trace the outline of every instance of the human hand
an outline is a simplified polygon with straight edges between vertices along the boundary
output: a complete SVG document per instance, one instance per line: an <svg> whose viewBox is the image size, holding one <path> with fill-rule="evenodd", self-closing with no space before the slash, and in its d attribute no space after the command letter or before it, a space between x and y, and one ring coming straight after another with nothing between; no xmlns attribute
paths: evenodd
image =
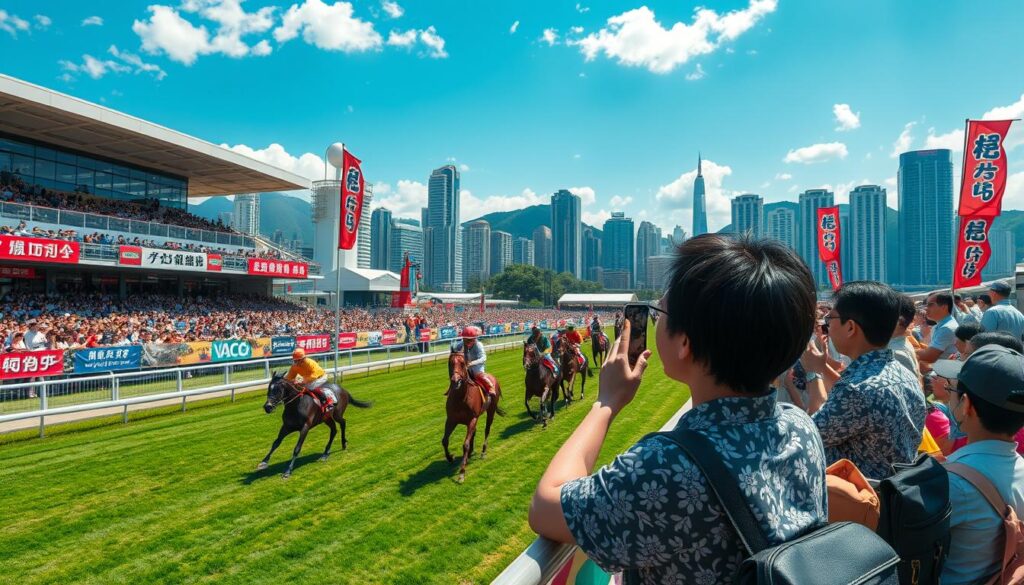
<svg viewBox="0 0 1024 585"><path fill-rule="evenodd" d="M826 355L823 350L819 350L814 338L808 342L807 347L800 359L801 364L806 372L812 373L823 374L826 367ZM827 347L827 338L821 335L818 339L822 348Z"/></svg>
<svg viewBox="0 0 1024 585"><path fill-rule="evenodd" d="M598 398L598 403L610 407L614 415L618 413L634 398L651 354L650 350L645 350L638 359L635 366L629 366L628 352L631 326L629 320L624 320L622 332L619 338L613 343L608 356L600 372L600 388Z"/></svg>

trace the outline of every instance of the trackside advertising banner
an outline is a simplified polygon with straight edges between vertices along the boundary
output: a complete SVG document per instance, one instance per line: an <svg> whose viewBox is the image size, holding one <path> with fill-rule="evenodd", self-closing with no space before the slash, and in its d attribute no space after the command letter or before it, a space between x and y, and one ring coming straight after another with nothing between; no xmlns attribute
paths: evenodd
<svg viewBox="0 0 1024 585"><path fill-rule="evenodd" d="M440 330L439 335L441 339L452 339L457 337L457 331L455 327L448 326L446 327L441 327Z"/></svg>
<svg viewBox="0 0 1024 585"><path fill-rule="evenodd" d="M296 338L280 336L271 337L271 352L273 356L282 355L289 355L296 347Z"/></svg>
<svg viewBox="0 0 1024 585"><path fill-rule="evenodd" d="M343 332L338 335L338 345L339 349L352 349L356 347L357 341L357 334L353 332Z"/></svg>
<svg viewBox="0 0 1024 585"><path fill-rule="evenodd" d="M989 231L995 218L1001 214L1001 205L1007 180L1008 163L1003 142L1013 120L990 121L969 120L966 130L962 181L958 212L960 218L957 233L953 289L980 285L982 281L982 271L991 258Z"/></svg>
<svg viewBox="0 0 1024 585"><path fill-rule="evenodd" d="M141 368L142 346L138 345L133 346L101 347L78 350L74 352L73 360L74 364L74 373L79 374L97 373L124 370L136 369Z"/></svg>
<svg viewBox="0 0 1024 585"><path fill-rule="evenodd" d="M141 247L137 246L131 246L123 245L119 247L119 257L118 262L120 265L141 266L142 262L142 256L143 252Z"/></svg>
<svg viewBox="0 0 1024 585"><path fill-rule="evenodd" d="M0 379L14 379L34 377L46 377L63 374L63 350L43 350L41 351L22 351L3 354L0 358Z"/></svg>
<svg viewBox="0 0 1024 585"><path fill-rule="evenodd" d="M79 263L80 249L79 244L75 242L4 235L0 237L0 260L13 260L50 263L75 264Z"/></svg>
<svg viewBox="0 0 1024 585"><path fill-rule="evenodd" d="M834 290L839 288L842 283L841 250L841 231L838 207L822 207L817 210L817 228L819 257L825 265L829 279Z"/></svg>
<svg viewBox="0 0 1024 585"><path fill-rule="evenodd" d="M331 351L331 336L327 334L319 334L317 335L302 335L295 338L295 344L299 347L303 349L308 353L317 353Z"/></svg>
<svg viewBox="0 0 1024 585"><path fill-rule="evenodd" d="M305 279L308 274L308 264L300 262L278 260L248 259L248 274L253 275L266 276L280 278Z"/></svg>
<svg viewBox="0 0 1024 585"><path fill-rule="evenodd" d="M252 346L248 340L235 339L237 340L220 340L212 342L211 347L213 362L221 362L247 360L252 358Z"/></svg>
<svg viewBox="0 0 1024 585"><path fill-rule="evenodd" d="M207 254L178 250L168 250L148 248L141 248L142 252L141 262L137 264L129 264L146 268L181 271L207 271Z"/></svg>

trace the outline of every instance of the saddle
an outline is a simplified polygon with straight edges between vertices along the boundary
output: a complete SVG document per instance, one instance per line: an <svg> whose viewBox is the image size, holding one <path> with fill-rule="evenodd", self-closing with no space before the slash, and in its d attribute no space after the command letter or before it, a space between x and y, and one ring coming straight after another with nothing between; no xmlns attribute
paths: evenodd
<svg viewBox="0 0 1024 585"><path fill-rule="evenodd" d="M556 363L552 360L542 359L541 362L543 366L550 370L553 373L557 373L557 367Z"/></svg>
<svg viewBox="0 0 1024 585"><path fill-rule="evenodd" d="M329 412L328 403L320 399L319 395L316 390L303 389L299 395L304 394L311 396L323 416L327 416ZM340 394L340 388L337 384L328 382L324 384L317 389L321 391L329 390L333 393L336 399Z"/></svg>

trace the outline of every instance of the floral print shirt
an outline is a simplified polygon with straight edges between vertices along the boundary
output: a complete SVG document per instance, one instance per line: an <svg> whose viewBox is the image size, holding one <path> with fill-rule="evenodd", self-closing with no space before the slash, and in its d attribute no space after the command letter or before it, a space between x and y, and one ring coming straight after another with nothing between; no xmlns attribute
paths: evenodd
<svg viewBox="0 0 1024 585"><path fill-rule="evenodd" d="M921 441L927 410L924 394L914 375L895 360L892 350L884 349L866 353L850 364L836 383L822 407L812 417L820 432L825 448L827 461L831 463L843 458L851 460L867 478L884 479L893 474L892 463L908 463L914 460Z"/></svg>
<svg viewBox="0 0 1024 585"><path fill-rule="evenodd" d="M592 475L565 484L561 491L561 505L568 525L578 545L591 559L608 572L627 571L646 585L716 584L732 582L743 559L748 555L700 469L678 445L663 437L651 434ZM805 413L792 405L777 404L774 393L762 397L718 399L699 405L681 417L675 429L695 430L709 437L734 475L770 543L777 544L801 535L827 522L824 449L813 423Z"/></svg>

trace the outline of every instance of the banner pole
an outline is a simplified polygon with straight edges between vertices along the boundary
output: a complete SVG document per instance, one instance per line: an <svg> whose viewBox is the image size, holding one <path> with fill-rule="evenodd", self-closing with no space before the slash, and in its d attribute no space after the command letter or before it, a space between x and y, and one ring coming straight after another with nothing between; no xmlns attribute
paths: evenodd
<svg viewBox="0 0 1024 585"><path fill-rule="evenodd" d="M341 230L344 220L342 216L344 203L344 175L345 169L342 167L342 181L339 187L339 200L338 204L339 224L337 232L338 240L338 245L336 251L336 307L334 341L335 348L334 365L335 379L337 379L339 365L340 343L340 323L341 287L341 266L342 262L341 243ZM344 168L344 157L345 149L344 144L342 144L342 159Z"/></svg>
<svg viewBox="0 0 1024 585"><path fill-rule="evenodd" d="M966 175L966 169L968 146L970 119L965 117L964 140L962 170L960 189L958 192L956 226L956 238L952 243L953 248L952 257L951 288L951 297L955 296L956 269L958 262L957 252L959 248L959 242L961 237L962 224L961 205L960 194L962 193Z"/></svg>

